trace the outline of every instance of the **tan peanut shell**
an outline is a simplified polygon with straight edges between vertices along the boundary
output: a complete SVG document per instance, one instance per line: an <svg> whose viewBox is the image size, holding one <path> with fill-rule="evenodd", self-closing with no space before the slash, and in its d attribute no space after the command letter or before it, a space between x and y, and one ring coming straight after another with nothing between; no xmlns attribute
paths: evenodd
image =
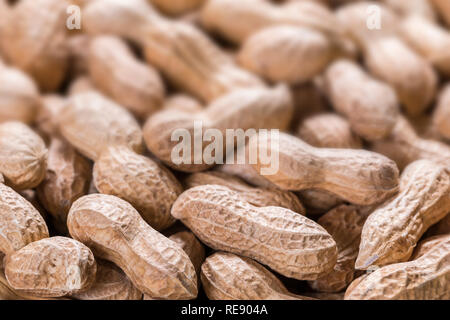
<svg viewBox="0 0 450 320"><path fill-rule="evenodd" d="M205 170L213 166L214 162L209 164L203 157L205 149L211 144L205 140L203 142L201 163L195 163L194 152L195 122L201 124L203 133L208 129L216 129L222 133L224 150L228 143L232 145L234 141L226 141L226 129L242 129L244 132L249 129L286 129L289 125L293 111L292 100L289 92L285 86L278 86L272 89L263 88L241 89L236 90L213 101L203 112L194 114L180 111L176 112L169 110L164 110L154 115L148 119L143 129L145 142L149 150L167 165L178 170L189 172L196 172ZM186 142L190 142L192 149L190 157L186 155L188 161L177 163L173 163L173 156L174 148L181 142L177 140L173 141L172 136L176 129L186 129L190 134L191 141L183 141L183 146ZM183 152L179 151L181 156L185 156Z"/></svg>
<svg viewBox="0 0 450 320"><path fill-rule="evenodd" d="M417 15L414 15L407 18L402 22L401 29L401 35L409 45L425 58L442 73L446 75L450 75L450 32L446 29L441 27L433 21Z"/></svg>
<svg viewBox="0 0 450 320"><path fill-rule="evenodd" d="M70 96L77 95L75 94L91 91L98 91L93 82L91 78L87 75L83 75L78 77L74 80L71 83L68 89L68 95Z"/></svg>
<svg viewBox="0 0 450 320"><path fill-rule="evenodd" d="M142 149L143 144L142 133L138 124L131 114L127 110L100 94L92 91L73 95L58 116L59 129L64 138L68 141L82 154L92 160L96 160L105 147L112 145L124 145L139 153Z"/></svg>
<svg viewBox="0 0 450 320"><path fill-rule="evenodd" d="M352 203L362 205L370 205L382 202L395 194L398 190L398 169L394 162L383 156L363 150L314 148L297 138L280 132L278 142L278 153L279 157L278 170L275 174L263 176L282 189L299 191L307 189L319 189L331 192ZM271 137L255 135L249 142L250 151L257 156L257 161L253 166L259 173L266 165L261 162L261 154L270 155L277 150L275 143Z"/></svg>
<svg viewBox="0 0 450 320"><path fill-rule="evenodd" d="M418 136L414 129L406 118L400 117L390 136L385 140L379 141L372 145L372 150L376 152L384 155L395 161L401 170L405 168L409 164L420 159L428 159L445 166L449 166L450 156L450 147L444 143L429 139L424 139Z"/></svg>
<svg viewBox="0 0 450 320"><path fill-rule="evenodd" d="M197 297L197 282L195 270L188 256L179 246L150 227L133 207L125 201L112 195L92 194L79 199L73 204L68 217L68 226L71 236L87 245L97 257L113 262L121 268L137 288L142 292L156 298L165 299L191 299Z"/></svg>
<svg viewBox="0 0 450 320"><path fill-rule="evenodd" d="M45 91L50 91L57 90L64 79L68 61L68 52L66 47L67 33L65 26L67 17L66 10L69 4L66 0L24 0L13 6L9 16L8 22L4 26L1 39L3 51L8 60L14 65L26 72L33 77L41 89Z"/></svg>
<svg viewBox="0 0 450 320"><path fill-rule="evenodd" d="M394 37L387 37L372 41L368 41L366 46L365 59L366 64L370 72L375 76L390 84L396 91L399 99L407 113L413 116L419 115L427 109L431 102L436 92L437 80L437 75L430 63L416 53L398 38Z"/></svg>
<svg viewBox="0 0 450 320"><path fill-rule="evenodd" d="M231 175L222 172L210 171L206 172L194 173L188 176L184 181L187 189L198 186L211 184L224 186L238 193L243 201L247 202L257 207L277 206L286 208L304 215L305 211L301 203L296 196L292 193L274 188L270 189L266 188L255 188L250 186L240 179Z"/></svg>
<svg viewBox="0 0 450 320"><path fill-rule="evenodd" d="M309 285L315 290L325 292L339 292L347 288L354 278L355 270L355 263L358 253L359 245L361 237L361 231L370 210L364 208L351 205L342 205L330 211L319 218L317 222L328 231L336 242L338 250L338 255L337 262L332 271L324 276L314 281L309 281Z"/></svg>
<svg viewBox="0 0 450 320"><path fill-rule="evenodd" d="M429 248L414 260L408 262L391 264L376 270L369 274L347 289L345 296L345 300L376 300L442 300L446 300L450 299L450 265L448 262L450 258L450 236L446 235L439 239L433 239L427 240L435 242L431 245L425 243L421 243Z"/></svg>
<svg viewBox="0 0 450 320"><path fill-rule="evenodd" d="M371 77L367 74L355 63L348 60L338 60L329 66L325 74L325 89L332 104L335 110L346 117L348 119L352 129L360 136L368 140L376 140L384 138L388 136L392 130L396 122L399 112L398 100L395 91L388 85Z"/></svg>
<svg viewBox="0 0 450 320"><path fill-rule="evenodd" d="M445 217L450 210L450 173L448 169L428 160L419 160L409 165L402 174L400 182L400 193L373 212L366 221L362 231L360 248L357 260L355 265L357 269L366 269L371 266L382 266L394 263L408 261L417 242L429 227Z"/></svg>
<svg viewBox="0 0 450 320"><path fill-rule="evenodd" d="M251 259L224 252L217 252L207 258L202 266L201 279L206 294L210 300L313 300L310 298L299 296L290 293L278 278L261 265Z"/></svg>
<svg viewBox="0 0 450 320"><path fill-rule="evenodd" d="M18 69L5 66L0 62L0 123L11 121L19 121L27 124L31 124L34 122L39 104L39 93L36 85L32 79L26 74Z"/></svg>
<svg viewBox="0 0 450 320"><path fill-rule="evenodd" d="M24 247L18 251L6 257L5 273L9 284L16 290L28 294L45 297L58 297L73 294L87 289L94 283L97 267L91 250L83 244L73 239L62 237L52 237L33 242Z"/></svg>
<svg viewBox="0 0 450 320"><path fill-rule="evenodd" d="M444 87L441 92L437 104L436 109L433 116L433 121L439 133L447 139L450 139L450 84Z"/></svg>
<svg viewBox="0 0 450 320"><path fill-rule="evenodd" d="M145 118L160 108L164 99L164 86L161 78L155 69L149 65L139 61L134 55L126 43L119 38L110 36L101 36L93 39L90 43L88 61L89 74L95 86L96 87L119 104L125 107L139 118Z"/></svg>
<svg viewBox="0 0 450 320"><path fill-rule="evenodd" d="M204 185L187 190L177 199L172 208L172 215L183 222L204 243L212 248L229 252L252 258L268 266L283 275L297 279L316 279L322 274L329 272L336 262L336 244L329 234L316 223L288 209L277 207L256 207L240 199L239 194L226 187L215 185Z"/></svg>
<svg viewBox="0 0 450 320"><path fill-rule="evenodd" d="M206 0L147 0L152 4L160 10L165 13L171 15L179 15L201 7Z"/></svg>
<svg viewBox="0 0 450 320"><path fill-rule="evenodd" d="M36 209L30 203L8 186L0 183L0 252L7 254L13 253L30 243L48 237L49 233L45 221Z"/></svg>
<svg viewBox="0 0 450 320"><path fill-rule="evenodd" d="M362 144L361 139L356 134L352 132L350 123L344 118L339 115L332 113L320 113L305 118L300 124L296 131L298 136L307 143L315 147L326 148L362 149Z"/></svg>
<svg viewBox="0 0 450 320"><path fill-rule="evenodd" d="M97 269L95 281L88 290L72 295L73 298L81 300L142 300L142 294L132 283L123 272L123 271L112 263L101 260L97 260Z"/></svg>
<svg viewBox="0 0 450 320"><path fill-rule="evenodd" d="M16 189L24 190L35 187L44 179L46 171L48 151L41 137L36 134L33 130L23 123L17 122L5 122L0 125L0 172L3 176L7 184Z"/></svg>
<svg viewBox="0 0 450 320"><path fill-rule="evenodd" d="M49 148L48 165L45 180L37 187L37 195L40 202L52 217L56 225L63 226L63 230L58 230L67 234L66 224L68 212L73 202L88 192L92 174L92 166L90 162L79 154L76 150L63 140L57 138L53 138Z"/></svg>
<svg viewBox="0 0 450 320"><path fill-rule="evenodd" d="M146 59L159 70L176 86L205 101L210 101L237 88L246 87L260 87L264 85L259 78L237 66L231 58L227 55L201 31L191 24L177 21L172 21L162 17L143 1L133 0L126 4L118 0L111 1L96 1L86 7L83 14L86 30L91 34L107 33L126 37L139 43L143 48Z"/></svg>
<svg viewBox="0 0 450 320"><path fill-rule="evenodd" d="M243 0L239 2L232 0L216 0L209 1L203 6L201 19L202 25L212 32L217 33L229 40L235 43L241 43L257 31L269 26L282 24L313 28L330 35L339 35L342 31L338 22L332 13L325 7L316 2L306 1L301 1L289 3L280 6L273 4L269 1L265 0Z"/></svg>
<svg viewBox="0 0 450 320"><path fill-rule="evenodd" d="M307 82L324 70L335 54L335 49L329 39L323 34L318 31L306 28L286 25L282 25L262 29L247 39L241 48L237 59L242 66L247 69L274 83L279 82L286 82L291 84L295 84Z"/></svg>
<svg viewBox="0 0 450 320"><path fill-rule="evenodd" d="M200 285L199 279L200 273L200 269L205 259L205 249L201 242L197 239L193 233L189 231L181 231L169 236L169 239L179 245L186 253L189 257L196 271L198 282Z"/></svg>
<svg viewBox="0 0 450 320"><path fill-rule="evenodd" d="M126 147L122 146L114 146L105 149L95 163L93 172L95 187L100 193L114 195L130 203L140 214L145 221L156 230L162 230L173 224L175 220L170 213L171 206L182 191L181 186L172 173L161 165L151 159L137 154Z"/></svg>

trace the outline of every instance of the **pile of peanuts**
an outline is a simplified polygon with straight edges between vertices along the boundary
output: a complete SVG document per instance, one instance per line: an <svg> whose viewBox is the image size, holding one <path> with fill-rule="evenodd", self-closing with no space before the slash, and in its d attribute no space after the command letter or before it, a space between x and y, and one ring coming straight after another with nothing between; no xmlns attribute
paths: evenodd
<svg viewBox="0 0 450 320"><path fill-rule="evenodd" d="M0 299L146 300L203 298L244 300L369 299L450 299L450 27L450 0L387 0L373 1L339 0L0 0ZM279 168L275 174L261 175L266 164L259 156L254 163L179 163L172 160L172 133L178 129L194 130L194 123L201 120L206 127L225 133L227 129L279 129ZM250 136L244 152L274 152L270 136ZM80 28L68 28L69 12L79 13Z"/></svg>

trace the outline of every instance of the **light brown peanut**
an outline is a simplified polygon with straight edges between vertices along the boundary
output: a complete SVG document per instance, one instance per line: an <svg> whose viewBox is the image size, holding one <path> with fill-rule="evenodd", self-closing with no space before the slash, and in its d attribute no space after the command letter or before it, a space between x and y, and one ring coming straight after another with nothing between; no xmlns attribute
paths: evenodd
<svg viewBox="0 0 450 320"><path fill-rule="evenodd" d="M39 93L36 85L32 79L26 74L18 69L9 67L3 64L0 59L0 123L10 121L19 121L27 124L31 124L34 122L39 104Z"/></svg>
<svg viewBox="0 0 450 320"><path fill-rule="evenodd" d="M95 280L97 267L92 253L88 247L77 241L69 238L61 237L53 237L36 241L31 243L14 253L6 257L5 272L8 282L14 290L28 294L45 297L58 297L73 294L88 289Z"/></svg>
<svg viewBox="0 0 450 320"><path fill-rule="evenodd" d="M281 25L263 29L247 39L243 45L237 58L238 62L245 68L274 83L282 81L292 84L304 83L310 80L315 76L322 72L335 55L336 50L328 38L323 34L318 31L306 28L286 25Z"/></svg>
<svg viewBox="0 0 450 320"><path fill-rule="evenodd" d="M0 252L7 254L13 253L30 243L45 238L49 236L48 228L43 218L30 202L26 200L12 189L0 182Z"/></svg>
<svg viewBox="0 0 450 320"><path fill-rule="evenodd" d="M86 159L78 154L76 150L63 140L57 138L53 138L50 144L46 176L42 183L37 187L37 195L40 202L51 216L54 221L54 225L62 227L61 233L67 234L67 216L72 203L83 195L87 194L92 176L92 164Z"/></svg>
<svg viewBox="0 0 450 320"><path fill-rule="evenodd" d="M165 110L175 110L185 112L190 112L194 113L202 111L203 107L199 101L192 97L188 95L184 94L178 94L167 97L164 103L163 108Z"/></svg>
<svg viewBox="0 0 450 320"><path fill-rule="evenodd" d="M171 15L179 15L201 7L206 0L147 0L154 5L160 10L165 13Z"/></svg>
<svg viewBox="0 0 450 320"><path fill-rule="evenodd" d="M101 260L97 260L97 269L95 281L89 289L72 295L72 297L81 300L142 300L142 294L132 283L123 272L123 271L112 263Z"/></svg>
<svg viewBox="0 0 450 320"><path fill-rule="evenodd" d="M450 75L450 32L444 28L441 27L434 22L420 16L414 15L407 18L402 22L401 29L401 34L407 43L430 62L434 66L442 73L446 75Z"/></svg>
<svg viewBox="0 0 450 320"><path fill-rule="evenodd" d="M234 145L234 139L226 141L226 129L242 129L245 133L246 129L270 129L275 128L284 129L288 127L291 119L293 110L291 96L285 86L278 86L272 89L261 88L253 89L242 89L236 90L213 101L203 112L194 114L181 111L177 112L165 110L157 113L148 119L144 127L144 138L148 149L167 165L178 170L189 172L203 171L213 166L217 155L206 154L207 157L203 157L207 147L212 144L203 140L202 155L201 163L195 163L194 152L195 122L201 123L203 132L210 128L218 130L222 133L224 150L228 148L228 144ZM172 135L176 129L184 129L189 131L191 139L190 143L192 150L190 156L183 153L183 157L190 158L183 163L174 163L172 155L178 149L174 149L180 142L172 140Z"/></svg>
<svg viewBox="0 0 450 320"><path fill-rule="evenodd" d="M332 271L324 276L314 281L309 282L310 286L317 291L328 292L339 292L346 288L353 280L355 272L355 263L358 253L359 245L361 237L361 231L367 217L371 210L366 208L349 205L342 205L330 211L319 218L317 222L326 229L337 243L338 253L337 263Z"/></svg>
<svg viewBox="0 0 450 320"><path fill-rule="evenodd" d="M447 84L441 91L433 117L433 121L439 133L447 139L450 139L450 84Z"/></svg>
<svg viewBox="0 0 450 320"><path fill-rule="evenodd" d="M207 258L205 262L202 266L201 279L204 288L209 299L214 300L312 300L311 298L299 296L290 293L278 278L268 270L256 262L247 258L224 252L217 252Z"/></svg>
<svg viewBox="0 0 450 320"><path fill-rule="evenodd" d="M241 43L246 40L249 36L266 27L281 24L312 28L331 35L339 35L342 31L340 24L330 11L325 7L316 2L306 1L285 4L280 6L265 0L243 0L239 2L232 0L215 0L213 1L208 1L202 9L202 25L211 31L218 34L235 43Z"/></svg>
<svg viewBox="0 0 450 320"><path fill-rule="evenodd" d="M355 204L370 205L382 202L395 194L398 190L398 169L394 162L383 156L363 150L315 148L295 137L280 132L277 147L270 137L253 136L248 144L252 153L257 155L256 164L251 164L259 172L268 165L262 162L261 154L270 155L275 152L279 152L279 170L274 174L265 175L264 177L282 189L299 191L309 189L319 189L331 192L345 200Z"/></svg>
<svg viewBox="0 0 450 320"><path fill-rule="evenodd" d="M353 131L362 137L368 140L377 140L388 136L392 130L396 122L399 112L398 102L395 91L388 85L371 77L367 74L355 63L348 60L339 60L330 65L325 74L325 89L332 104L336 111L342 114L348 119Z"/></svg>
<svg viewBox="0 0 450 320"><path fill-rule="evenodd" d="M32 130L25 124L18 122L5 122L0 125L0 172L3 176L7 184L16 189L22 190L36 187L44 179L46 171L48 151L45 146L44 141Z"/></svg>
<svg viewBox="0 0 450 320"><path fill-rule="evenodd" d="M172 215L183 222L205 244L217 250L222 250L252 258L268 266L283 275L297 279L316 279L322 274L329 272L336 262L336 244L329 234L316 223L288 209L277 207L256 207L240 199L239 194L226 187L215 185L204 185L187 190L177 199L172 208Z"/></svg>
<svg viewBox="0 0 450 320"><path fill-rule="evenodd" d="M68 52L66 47L67 31L65 27L66 17L66 10L69 4L67 0L24 0L13 6L9 15L8 23L4 26L1 39L3 51L7 59L11 61L14 65L23 70L33 77L41 89L46 91L50 91L58 89L64 79L68 61Z"/></svg>
<svg viewBox="0 0 450 320"><path fill-rule="evenodd" d="M97 257L113 262L120 267L139 290L155 298L166 299L191 299L197 296L197 282L195 270L188 256L179 246L150 227L133 207L125 201L112 195L92 194L78 199L72 206L68 218L68 226L71 236L87 245Z"/></svg>
<svg viewBox="0 0 450 320"><path fill-rule="evenodd" d="M164 100L165 90L161 78L155 69L149 65L139 61L128 47L126 43L119 38L108 36L101 36L93 39L90 43L88 61L89 74L95 86L100 90L113 99L119 104L127 108L139 118L145 118L160 108Z"/></svg>
<svg viewBox="0 0 450 320"><path fill-rule="evenodd" d="M86 75L82 76L80 76L76 78L76 79L72 81L68 89L68 95L70 96L77 95L75 94L91 91L98 91L90 77Z"/></svg>
<svg viewBox="0 0 450 320"><path fill-rule="evenodd" d="M385 140L379 141L373 144L371 149L376 152L383 154L396 162L398 166L402 171L408 164L420 159L429 159L442 165L449 166L450 156L450 147L444 143L429 139L424 139L419 137L407 119L403 117L400 117L390 136Z"/></svg>
<svg viewBox="0 0 450 320"><path fill-rule="evenodd" d="M305 142L315 147L326 148L335 148L358 149L362 149L362 143L359 137L352 132L350 124L345 118L333 113L320 113L318 114L307 117L302 121L297 129L297 135Z"/></svg>
<svg viewBox="0 0 450 320"><path fill-rule="evenodd" d="M400 193L395 197L381 206L370 215L364 225L361 236L361 244L357 260L355 265L357 269L366 269L372 266L382 266L394 263L408 261L417 242L429 227L445 217L450 210L450 173L448 169L428 160L419 160L409 165L402 174L400 182Z"/></svg>
<svg viewBox="0 0 450 320"><path fill-rule="evenodd" d="M36 117L36 123L35 123L37 130L42 137L48 142L51 140L51 137L55 137L59 135L58 128L57 116L64 106L66 102L65 97L57 94L47 94L42 96L41 95L39 106Z"/></svg>
<svg viewBox="0 0 450 320"><path fill-rule="evenodd" d="M309 189L297 192L296 193L299 198L306 208L307 215L319 214L323 214L336 207L344 203L345 201L339 197L329 192L324 190L314 189Z"/></svg>
<svg viewBox="0 0 450 320"><path fill-rule="evenodd" d="M73 95L58 116L59 130L64 137L69 142L82 154L92 160L96 160L105 147L112 145L124 145L139 153L143 150L143 139L141 130L138 124L131 114L125 109L102 95L93 91Z"/></svg>
<svg viewBox="0 0 450 320"><path fill-rule="evenodd" d="M130 203L140 214L145 221L156 230L163 230L171 225L176 221L170 214L171 206L182 191L182 187L170 171L151 159L137 154L131 150L124 146L113 146L105 149L95 163L93 172L95 187L100 193L114 195Z"/></svg>
<svg viewBox="0 0 450 320"><path fill-rule="evenodd" d="M293 193L273 188L258 188L252 187L240 179L238 178L222 172L212 171L207 172L194 173L188 176L184 181L187 189L198 186L211 184L224 186L238 193L243 201L247 202L257 207L277 206L286 208L303 215L305 214L305 210L299 200Z"/></svg>
<svg viewBox="0 0 450 320"><path fill-rule="evenodd" d="M147 61L157 68L175 85L205 101L210 101L237 88L246 87L260 87L264 85L258 77L238 67L229 56L224 53L204 34L194 26L188 23L168 20L159 15L143 0L135 0L124 2L120 0L102 0L93 2L84 9L84 24L87 31L92 34L108 33L125 37L137 42L143 47Z"/></svg>
<svg viewBox="0 0 450 320"><path fill-rule="evenodd" d="M402 300L406 299L417 300L435 300L439 299L446 300L450 299L450 265L448 262L450 258L450 236L447 235L437 239L430 239L433 243L427 243L426 239L422 245L428 247L423 253L414 260L402 263L395 263L376 270L361 279L357 279L355 285L350 286L347 290L345 295L345 299L350 300L355 299L360 300L389 299Z"/></svg>

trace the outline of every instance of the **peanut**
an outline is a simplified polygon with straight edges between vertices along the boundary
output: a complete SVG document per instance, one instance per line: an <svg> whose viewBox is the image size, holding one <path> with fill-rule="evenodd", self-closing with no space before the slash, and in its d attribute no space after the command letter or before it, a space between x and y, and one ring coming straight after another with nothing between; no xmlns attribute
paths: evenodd
<svg viewBox="0 0 450 320"><path fill-rule="evenodd" d="M447 84L442 90L440 94L438 102L433 117L434 124L441 135L450 140L450 84Z"/></svg>
<svg viewBox="0 0 450 320"><path fill-rule="evenodd" d="M184 112L162 111L149 118L144 127L144 138L148 149L166 164L178 170L189 172L203 171L211 167L214 163L214 159L201 159L201 163L195 163L194 152L191 152L190 159L187 163L173 163L172 154L178 142L171 139L174 129L187 129L191 135L191 145L193 150L195 134L194 129L195 121L201 121L203 131L211 128L221 131L226 138L226 129L241 129L245 131L250 128L255 129L287 128L291 119L293 110L291 96L285 86L279 86L273 89L260 88L256 89L239 89L217 99L206 108L204 112L193 114ZM227 142L225 138L223 142L224 149L230 144L234 144L234 139ZM203 141L202 157L209 143ZM248 115L251 111L252 117L243 117L244 113ZM183 157L190 157L183 154Z"/></svg>
<svg viewBox="0 0 450 320"><path fill-rule="evenodd" d="M376 152L383 154L396 162L398 166L401 170L414 161L421 159L428 159L436 162L442 165L449 166L450 154L450 147L443 143L433 140L420 138L414 130L408 120L404 117L400 117L390 136L385 140L379 141L373 144L371 149Z"/></svg>
<svg viewBox="0 0 450 320"><path fill-rule="evenodd" d="M7 254L13 253L30 243L48 237L49 235L48 229L44 220L37 210L33 207L31 203L26 200L12 189L4 184L0 183L0 252Z"/></svg>
<svg viewBox="0 0 450 320"><path fill-rule="evenodd" d="M23 70L33 77L41 89L45 91L50 91L58 89L64 79L68 64L68 52L66 47L67 33L65 28L66 10L69 4L67 0L24 0L13 6L9 15L8 23L4 26L1 39L3 51L7 59L11 61L14 65Z"/></svg>
<svg viewBox="0 0 450 320"><path fill-rule="evenodd" d="M109 262L101 260L97 260L97 269L95 281L88 290L78 293L72 295L72 297L81 300L142 300L142 293L137 289L134 286L121 269Z"/></svg>
<svg viewBox="0 0 450 320"><path fill-rule="evenodd" d="M307 143L315 147L324 148L334 148L357 149L362 149L362 144L361 139L352 132L350 124L348 121L340 116L333 113L318 113L320 114L313 115L306 118L301 122L297 130L297 136Z"/></svg>
<svg viewBox="0 0 450 320"><path fill-rule="evenodd" d="M407 18L401 25L401 34L407 43L430 62L434 66L442 73L446 75L450 75L450 32L425 18L420 16L415 15Z"/></svg>
<svg viewBox="0 0 450 320"><path fill-rule="evenodd" d="M72 205L68 217L68 228L72 237L86 244L95 254L99 258L111 261L120 267L139 290L155 298L168 299L191 299L197 296L197 287L195 270L186 253L175 243L154 230L144 221L133 207L125 201L112 195L92 194L80 198Z"/></svg>
<svg viewBox="0 0 450 320"><path fill-rule="evenodd" d="M389 135L395 125L399 111L397 98L394 90L389 86L371 77L362 70L356 63L346 60L339 60L330 65L325 74L325 85L327 93L336 111L347 117L353 130L362 137L368 140L376 140L381 139Z"/></svg>
<svg viewBox="0 0 450 320"><path fill-rule="evenodd" d="M370 215L364 225L361 236L361 243L356 265L356 269L366 269L373 265L378 266L407 261L410 257L417 242L429 227L445 217L450 210L450 173L447 168L428 160L422 160L411 163L403 172L400 181L400 193L395 197L381 206Z"/></svg>
<svg viewBox="0 0 450 320"><path fill-rule="evenodd" d="M88 192L89 187L92 174L92 166L85 158L80 155L66 142L57 138L53 138L49 149L49 153L47 171L45 179L37 188L37 194L39 201L45 208L55 222L55 226L64 226L60 232L67 234L67 230L66 225L68 212L73 202Z"/></svg>
<svg viewBox="0 0 450 320"><path fill-rule="evenodd" d="M59 135L58 130L57 116L64 106L66 102L65 97L57 94L49 94L41 96L39 106L36 117L36 124L37 130L42 137L48 142L51 140L51 137Z"/></svg>
<svg viewBox="0 0 450 320"><path fill-rule="evenodd" d="M326 229L337 243L338 253L337 263L332 271L324 276L314 281L309 282L310 286L317 291L330 292L339 292L346 288L352 281L354 277L355 271L354 267L358 252L362 228L367 217L370 212L370 209L349 205L341 205L320 217L317 222Z"/></svg>
<svg viewBox="0 0 450 320"><path fill-rule="evenodd" d="M144 220L156 230L163 230L171 225L176 221L170 214L170 210L173 203L182 191L181 185L169 171L159 164L148 158L137 154L123 146L114 146L105 149L95 163L93 172L95 187L100 193L114 195L130 203L141 215Z"/></svg>
<svg viewBox="0 0 450 320"><path fill-rule="evenodd" d="M239 87L258 87L263 86L262 81L252 74L241 69L206 36L199 29L188 23L170 21L160 16L143 0L135 0L124 2L117 0L110 1L103 0L93 2L84 9L84 18L86 30L91 34L108 33L126 37L140 44L143 48L147 60L164 74L175 85L205 101L210 101Z"/></svg>
<svg viewBox="0 0 450 320"><path fill-rule="evenodd" d="M344 203L344 200L337 196L329 192L323 190L315 189L310 189L302 191L296 193L303 204L305 205L307 214L309 215L318 214L323 214L340 205Z"/></svg>
<svg viewBox="0 0 450 320"><path fill-rule="evenodd" d="M382 202L395 194L398 190L398 169L394 162L383 156L363 150L315 148L295 137L280 132L278 144L279 156L279 169L275 174L265 175L264 177L282 189L298 191L308 189L319 189L331 192L352 203L362 205L370 205ZM258 155L256 163L251 165L259 172L267 165L261 162L261 154L271 154L276 151L276 147L271 141L270 137L253 136L248 144L252 153Z"/></svg>
<svg viewBox="0 0 450 320"><path fill-rule="evenodd" d="M6 183L16 189L22 190L35 187L44 179L46 170L48 150L46 148L43 140L25 124L18 122L6 122L0 125L0 173L4 176Z"/></svg>
<svg viewBox="0 0 450 320"><path fill-rule="evenodd" d="M19 121L30 125L35 120L36 114L39 104L39 95L38 90L33 80L26 74L18 69L5 66L0 60L0 83L2 84L0 87L0 123L10 121Z"/></svg>
<svg viewBox="0 0 450 320"><path fill-rule="evenodd" d="M58 116L59 129L62 135L82 154L92 160L96 160L105 147L112 145L125 145L139 153L142 151L143 142L141 129L136 121L128 111L102 95L92 91L73 95Z"/></svg>
<svg viewBox="0 0 450 320"><path fill-rule="evenodd" d="M277 206L286 208L301 214L305 215L305 210L296 196L292 193L276 189L260 188L253 188L240 179L222 172L204 172L192 174L185 179L185 184L188 189L198 186L211 184L224 186L238 193L243 201L247 202L254 206L259 207Z"/></svg>
<svg viewBox="0 0 450 320"><path fill-rule="evenodd" d="M249 36L266 27L283 24L310 28L315 29L330 35L338 35L342 33L339 22L327 8L315 2L305 1L293 3L288 3L284 5L277 5L265 0L243 0L239 2L232 0L215 0L213 1L208 1L202 9L202 25L211 31L218 34L235 43L241 43L246 40Z"/></svg>
<svg viewBox="0 0 450 320"><path fill-rule="evenodd" d="M277 207L256 207L242 200L239 194L226 187L215 185L204 185L187 190L177 199L172 208L172 215L183 222L205 244L217 250L222 250L252 258L268 266L283 275L297 279L314 279L331 270L336 262L336 244L329 234L321 227L314 222L288 209Z"/></svg>
<svg viewBox="0 0 450 320"><path fill-rule="evenodd" d="M73 239L61 237L52 237L31 243L14 253L6 257L5 272L8 282L14 290L28 294L45 297L58 297L73 294L87 289L94 283L97 268L92 252L83 244Z"/></svg>
<svg viewBox="0 0 450 320"><path fill-rule="evenodd" d="M247 258L224 252L217 252L207 258L205 262L202 266L201 280L204 288L209 299L214 300L313 300L310 298L293 295L286 288L272 273L258 263Z"/></svg>
<svg viewBox="0 0 450 320"><path fill-rule="evenodd" d="M427 0L411 0L407 1L401 0L383 0L384 3L391 8L396 12L401 15L406 16L413 15L417 15L425 18L431 21L435 21L437 18L433 7L431 3Z"/></svg>
<svg viewBox="0 0 450 320"><path fill-rule="evenodd" d="M446 235L441 238L427 240L421 245L429 248L414 260L402 263L395 263L378 269L361 279L354 285L348 288L345 295L345 299L349 300L356 299L360 300L389 299L433 300L438 299L446 300L450 299L450 292L449 288L450 278L450 264L448 264L450 249L450 236ZM426 243L430 241L435 243Z"/></svg>
<svg viewBox="0 0 450 320"><path fill-rule="evenodd" d="M324 34L314 30L301 27L281 25L267 28L260 31L249 37L242 47L238 57L239 63L245 68L274 83L281 81L293 84L303 83L309 81L315 76L322 72L335 55L335 49L332 44Z"/></svg>
<svg viewBox="0 0 450 320"><path fill-rule="evenodd" d="M95 91L97 90L92 80L89 76L81 76L72 81L68 89L68 95L70 96L77 95L75 94L91 91Z"/></svg>
<svg viewBox="0 0 450 320"><path fill-rule="evenodd" d="M90 76L95 86L118 103L127 108L139 118L145 119L146 117L160 108L164 98L164 86L158 73L152 67L137 60L131 51L121 39L109 36L101 36L93 39L90 44L89 48L88 65Z"/></svg>
<svg viewBox="0 0 450 320"><path fill-rule="evenodd" d="M165 101L163 108L165 110L175 110L185 112L190 112L194 113L202 111L203 107L202 107L201 103L194 98L188 95L184 94L176 94L178 95L169 96Z"/></svg>

